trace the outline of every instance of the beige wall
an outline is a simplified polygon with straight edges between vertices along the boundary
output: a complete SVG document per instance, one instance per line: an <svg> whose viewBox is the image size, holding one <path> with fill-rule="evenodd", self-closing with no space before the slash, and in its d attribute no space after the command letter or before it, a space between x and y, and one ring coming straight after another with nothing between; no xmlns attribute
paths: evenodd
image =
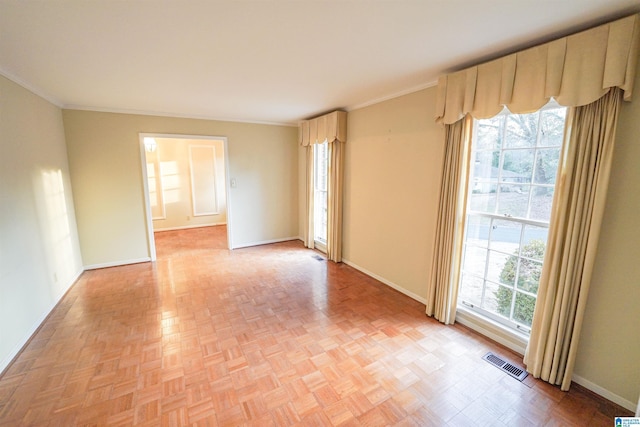
<svg viewBox="0 0 640 427"><path fill-rule="evenodd" d="M147 162L154 160L159 164L162 176L160 180L163 189L164 211L165 219L153 219L154 230L172 229L212 225L225 224L227 220L226 209L225 171L224 150L224 141L203 139L193 140L178 138L155 138L157 145L157 150L153 153L146 153ZM190 155L189 146L200 146L215 147L215 170L216 174L215 185L215 194L212 190L211 197L217 199L218 214L196 216L193 211Z"/></svg>
<svg viewBox="0 0 640 427"><path fill-rule="evenodd" d="M435 87L350 112L348 116L348 134L345 157L344 241L343 254L347 262L373 274L421 300L426 297L425 286L431 267L433 240L439 193L440 175L443 152L443 128L435 124Z"/></svg>
<svg viewBox="0 0 640 427"><path fill-rule="evenodd" d="M640 277L640 189L640 66L635 83L636 92L632 103L623 103L620 115L606 209L603 221L598 250L575 369L576 375L624 398L636 406L640 391Z"/></svg>
<svg viewBox="0 0 640 427"><path fill-rule="evenodd" d="M85 266L99 266L148 259L150 253L147 245L146 226L139 142L139 133L219 136L228 138L229 177L236 179L237 185L228 195L229 219L232 229L231 239L234 247L296 237L298 232L297 165L297 128L290 127L151 116L108 113L72 110L64 110L63 114L81 246Z"/></svg>
<svg viewBox="0 0 640 427"><path fill-rule="evenodd" d="M81 272L82 268L69 174L62 119L60 109L0 75L0 372L2 371Z"/></svg>

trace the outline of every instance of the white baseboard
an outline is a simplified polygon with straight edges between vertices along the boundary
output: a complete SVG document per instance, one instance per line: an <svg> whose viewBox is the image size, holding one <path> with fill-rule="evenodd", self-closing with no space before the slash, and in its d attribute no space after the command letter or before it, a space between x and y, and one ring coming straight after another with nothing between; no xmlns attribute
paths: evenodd
<svg viewBox="0 0 640 427"><path fill-rule="evenodd" d="M236 245L235 245L230 249L237 249L255 246L277 243L295 240L299 240L299 237L286 237L288 238L284 238L268 240L255 242L243 243Z"/></svg>
<svg viewBox="0 0 640 427"><path fill-rule="evenodd" d="M227 223L225 222L221 222L217 223L200 225L194 225L182 226L174 227L158 228L154 228L153 232L171 231L175 230L190 229L197 228L210 227L222 225L227 225Z"/></svg>
<svg viewBox="0 0 640 427"><path fill-rule="evenodd" d="M142 263L151 261L151 257L146 257L142 258L117 261L105 263L95 264L83 266L85 270L89 270L112 267L121 266L132 264Z"/></svg>
<svg viewBox="0 0 640 427"><path fill-rule="evenodd" d="M606 389L582 377L574 374L572 378L572 381L597 394L633 412L636 411L636 403L630 401L622 397L617 395Z"/></svg>
<svg viewBox="0 0 640 427"><path fill-rule="evenodd" d="M426 299L398 285L393 282L382 277L354 263L349 260L343 259L342 262L363 273L373 278L394 289L400 292L421 303L426 305Z"/></svg>
<svg viewBox="0 0 640 427"><path fill-rule="evenodd" d="M56 306L85 270L81 268L72 278L59 294L55 297L54 301L36 320L20 342L18 342L6 357L0 361L0 373L1 375L4 371L28 342Z"/></svg>

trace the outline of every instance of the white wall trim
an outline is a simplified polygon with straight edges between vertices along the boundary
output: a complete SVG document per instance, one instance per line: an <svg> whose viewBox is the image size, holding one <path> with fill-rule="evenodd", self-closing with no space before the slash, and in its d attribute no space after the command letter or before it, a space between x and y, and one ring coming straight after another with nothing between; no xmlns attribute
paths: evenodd
<svg viewBox="0 0 640 427"><path fill-rule="evenodd" d="M195 114L189 114L173 112L167 112L143 110L89 106L71 104L57 105L64 109L71 110L89 111L109 113L120 114L134 115L153 116L162 117L181 118L212 121L222 122L241 123L275 126L298 127L298 123L262 121L256 120L245 120L229 118L221 118L212 116Z"/></svg>
<svg viewBox="0 0 640 427"><path fill-rule="evenodd" d="M344 259L343 258L342 262L363 273L398 291L423 304L426 304L426 299L412 292L407 290L391 281L388 280L358 265L348 260Z"/></svg>
<svg viewBox="0 0 640 427"><path fill-rule="evenodd" d="M139 145L141 164L141 171L143 187L143 200L145 208L145 218L148 252L150 260L155 262L156 258L156 253L154 236L153 231L153 217L151 209L147 168L146 148L144 142L145 137L149 136L153 137L154 136L141 133L139 136ZM162 179L162 176L155 178L158 179ZM163 196L163 206L164 204L164 194ZM94 267L98 269L103 267Z"/></svg>
<svg viewBox="0 0 640 427"><path fill-rule="evenodd" d="M572 381L597 394L631 411L636 411L636 403L630 401L621 397L598 385L580 376L573 374Z"/></svg>
<svg viewBox="0 0 640 427"><path fill-rule="evenodd" d="M63 108L63 103L58 99L50 95L40 88L20 78L0 67L0 74L15 83L34 94L42 98L61 109Z"/></svg>
<svg viewBox="0 0 640 427"><path fill-rule="evenodd" d="M210 224L196 225L192 225L182 226L172 227L158 228L154 228L154 232L172 231L175 230L190 229L208 227L212 227L217 226L224 225L228 224L225 222L221 222L217 223Z"/></svg>
<svg viewBox="0 0 640 427"><path fill-rule="evenodd" d="M86 270L91 270L105 268L121 266L140 263L148 262L152 261L150 257L146 257L142 258L118 261L103 263L87 265L83 268Z"/></svg>
<svg viewBox="0 0 640 427"><path fill-rule="evenodd" d="M437 86L438 81L432 81L407 89L384 96L368 101L358 104L346 107L347 112L363 108L396 98L423 90L432 87Z"/></svg>
<svg viewBox="0 0 640 427"><path fill-rule="evenodd" d="M299 237L286 237L288 238L283 238L267 240L263 241L244 243L242 243L231 248L232 249L238 249L243 248L263 245L283 242L295 240L299 240Z"/></svg>
<svg viewBox="0 0 640 427"><path fill-rule="evenodd" d="M25 337L17 343L11 351L0 362L0 375L4 374L4 371L11 363L17 355L21 352L24 347L30 340L39 328L78 279L85 269L80 269L71 279L55 299L52 305L42 314L38 318L27 332Z"/></svg>

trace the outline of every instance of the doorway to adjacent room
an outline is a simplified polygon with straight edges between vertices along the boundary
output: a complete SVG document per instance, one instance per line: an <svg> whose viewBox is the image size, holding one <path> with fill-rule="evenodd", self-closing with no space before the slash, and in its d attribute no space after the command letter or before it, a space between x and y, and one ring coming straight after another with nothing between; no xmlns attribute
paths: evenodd
<svg viewBox="0 0 640 427"><path fill-rule="evenodd" d="M227 142L226 137L155 134L146 134L140 134L140 141L149 250L152 260L156 259L155 233L170 232L187 229L206 227L217 227L224 231L227 248L231 248L231 236L229 200Z"/></svg>

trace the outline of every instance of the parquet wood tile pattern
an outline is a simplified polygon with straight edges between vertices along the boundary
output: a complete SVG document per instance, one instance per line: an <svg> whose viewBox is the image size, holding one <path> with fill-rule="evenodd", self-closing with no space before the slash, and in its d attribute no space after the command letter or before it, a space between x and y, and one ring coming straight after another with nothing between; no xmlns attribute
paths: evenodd
<svg viewBox="0 0 640 427"><path fill-rule="evenodd" d="M522 384L480 359L489 350L518 362L517 356L461 326L446 327L424 316L424 306L348 266L317 259L317 254L296 241L231 251L226 249L226 229L221 226L155 234L159 261L85 272L0 378L0 426L142 425L155 426L380 426L391 425L414 426L582 426L613 425L613 416L631 413L575 386L567 393L530 377Z"/></svg>

